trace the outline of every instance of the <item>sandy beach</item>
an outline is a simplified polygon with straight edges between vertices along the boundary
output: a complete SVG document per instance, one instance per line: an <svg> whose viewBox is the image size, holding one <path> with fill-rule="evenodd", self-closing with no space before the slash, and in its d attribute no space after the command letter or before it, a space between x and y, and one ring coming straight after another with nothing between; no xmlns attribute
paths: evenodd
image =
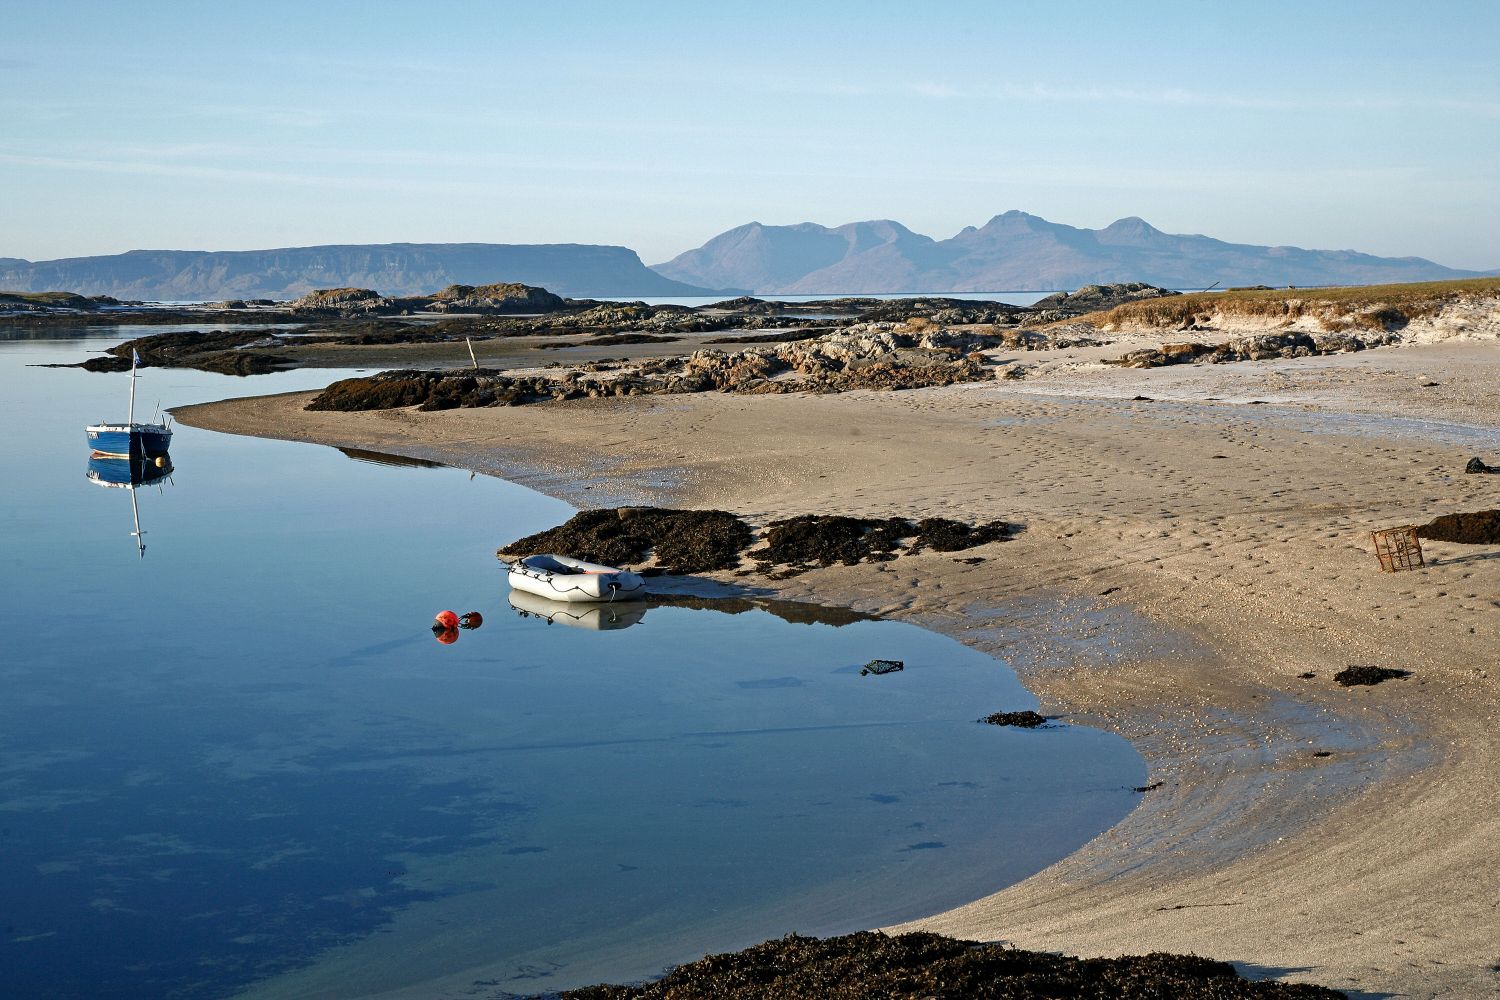
<svg viewBox="0 0 1500 1000"><path fill-rule="evenodd" d="M1463 474L1471 455L1500 462L1500 393L1493 344L1448 342L1316 358L1130 371L1093 363L1116 348L1013 355L1033 368L1028 378L898 392L753 396L706 393L444 411L304 412L309 394L240 399L177 410L181 422L215 430L384 451L495 473L587 507L632 502L729 509L759 524L801 513L1009 520L1025 525L1017 540L951 556L931 552L877 565L820 569L783 581L726 576L724 581L781 597L844 605L929 626L1007 661L1042 699L1045 713L1124 734L1148 759L1154 784L1128 819L1063 861L1014 887L973 886L974 903L907 926L1087 956L1170 950L1234 961L1251 976L1320 983L1358 996L1463 997L1494 995L1500 987L1500 747L1496 652L1500 636L1500 550L1428 542L1426 569L1379 573L1369 531L1497 505L1500 477ZM1405 668L1412 676L1371 687L1339 688L1331 675L1352 663Z"/></svg>

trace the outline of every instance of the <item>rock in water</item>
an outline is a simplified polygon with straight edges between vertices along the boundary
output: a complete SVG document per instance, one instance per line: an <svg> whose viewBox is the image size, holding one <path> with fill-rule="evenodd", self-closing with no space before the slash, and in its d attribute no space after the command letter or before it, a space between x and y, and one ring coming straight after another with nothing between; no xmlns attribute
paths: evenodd
<svg viewBox="0 0 1500 1000"><path fill-rule="evenodd" d="M993 713L979 720L983 723L1000 726L1009 726L1023 728L1036 728L1042 726L1046 721L1045 717L1034 711L1025 710L1014 712L1001 712Z"/></svg>
<svg viewBox="0 0 1500 1000"><path fill-rule="evenodd" d="M1470 459L1465 468L1465 473L1470 474L1488 474L1500 472L1500 468L1489 466L1478 457L1474 457Z"/></svg>

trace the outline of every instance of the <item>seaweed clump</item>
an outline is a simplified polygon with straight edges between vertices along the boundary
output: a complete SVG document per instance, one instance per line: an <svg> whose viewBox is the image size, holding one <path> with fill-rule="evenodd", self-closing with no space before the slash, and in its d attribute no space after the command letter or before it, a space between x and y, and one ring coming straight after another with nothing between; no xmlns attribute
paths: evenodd
<svg viewBox="0 0 1500 1000"><path fill-rule="evenodd" d="M1106 959L1084 959L954 939L926 932L889 936L873 931L824 939L790 935L734 953L712 955L676 968L659 980L635 985L598 985L559 994L565 1000L766 1000L770 998L820 998L826 1000L1035 1000L1058 998L1149 1000L1166 997L1200 1000L1329 1000L1346 994L1315 985L1246 981L1228 963L1195 956L1162 953Z"/></svg>
<svg viewBox="0 0 1500 1000"><path fill-rule="evenodd" d="M1372 686L1390 679L1404 678L1410 675L1410 671L1373 665L1351 665L1333 675L1333 681L1342 686Z"/></svg>
<svg viewBox="0 0 1500 1000"><path fill-rule="evenodd" d="M915 522L902 518L861 518L839 515L805 515L770 523L766 538L766 546L751 555L766 563L798 566L846 564L853 565L867 561L889 561L904 548L910 554L929 548L943 552L956 551L1011 537L1012 528L1001 520L974 526L946 518L927 518Z"/></svg>
<svg viewBox="0 0 1500 1000"><path fill-rule="evenodd" d="M546 552L564 552L589 561L619 566L643 563L654 555L657 567L672 573L693 573L737 567L741 552L752 543L752 532L746 523L731 513L715 510L682 510L648 507L622 507L580 512L561 526L516 540L498 551L501 556L521 557Z"/></svg>
<svg viewBox="0 0 1500 1000"><path fill-rule="evenodd" d="M979 720L984 723L999 726L1008 726L1022 728L1036 728L1042 726L1046 721L1045 717L1035 711L1024 710L1013 712L999 712L993 713Z"/></svg>
<svg viewBox="0 0 1500 1000"><path fill-rule="evenodd" d="M1443 515L1416 529L1419 537L1440 541L1468 544L1500 544L1500 509Z"/></svg>
<svg viewBox="0 0 1500 1000"><path fill-rule="evenodd" d="M499 550L500 557L520 557L547 552L565 553L590 561L620 566L639 565L654 557L654 566L644 572L691 573L738 568L742 554L756 560L762 573L778 564L792 567L781 575L792 575L813 567L894 559L900 552L916 553L927 547L947 552L1010 537L1012 528L1002 520L974 526L947 519L859 518L837 515L806 515L770 523L763 546L746 553L755 538L747 523L725 511L677 510L642 506L583 511L561 526L513 541ZM399 385L391 384L391 392L402 391Z"/></svg>

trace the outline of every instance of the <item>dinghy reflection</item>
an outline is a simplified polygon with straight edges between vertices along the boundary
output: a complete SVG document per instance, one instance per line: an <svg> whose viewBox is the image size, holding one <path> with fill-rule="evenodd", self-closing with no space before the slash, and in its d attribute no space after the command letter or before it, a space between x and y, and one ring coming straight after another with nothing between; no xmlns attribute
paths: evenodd
<svg viewBox="0 0 1500 1000"><path fill-rule="evenodd" d="M155 484L159 486L169 480L174 470L170 457L164 454L152 457L140 456L125 457L94 452L89 458L86 476L90 482L102 487L124 489L130 492L133 526L131 536L135 538L139 557L144 558L145 545L143 539L144 531L141 527L136 490L142 486Z"/></svg>
<svg viewBox="0 0 1500 1000"><path fill-rule="evenodd" d="M549 624L560 624L575 628L596 631L618 630L630 627L642 621L647 611L646 605L638 601L603 604L571 603L551 600L523 591L512 589L509 594L509 604L521 617L539 619Z"/></svg>

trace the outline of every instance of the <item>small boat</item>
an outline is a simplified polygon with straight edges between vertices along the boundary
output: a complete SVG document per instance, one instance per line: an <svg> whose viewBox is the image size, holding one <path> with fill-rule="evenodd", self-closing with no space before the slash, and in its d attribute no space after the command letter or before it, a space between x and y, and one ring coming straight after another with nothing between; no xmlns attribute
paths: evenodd
<svg viewBox="0 0 1500 1000"><path fill-rule="evenodd" d="M585 604L549 600L525 591L513 589L508 596L509 604L520 616L540 619L549 624L559 624L583 630L600 631L621 630L639 623L646 614L647 606L643 601L633 600L617 603L603 603Z"/></svg>
<svg viewBox="0 0 1500 1000"><path fill-rule="evenodd" d="M136 370L140 361L138 353L132 349L132 358L129 409L127 423L102 422L86 428L88 443L94 451L104 455L128 458L152 458L166 455L173 435L167 420L157 423L136 423L134 419L135 381L138 377Z"/></svg>
<svg viewBox="0 0 1500 1000"><path fill-rule="evenodd" d="M513 589L532 594L554 601L574 602L605 602L644 598L646 582L638 575L630 571L554 554L528 556L509 565L509 583Z"/></svg>

